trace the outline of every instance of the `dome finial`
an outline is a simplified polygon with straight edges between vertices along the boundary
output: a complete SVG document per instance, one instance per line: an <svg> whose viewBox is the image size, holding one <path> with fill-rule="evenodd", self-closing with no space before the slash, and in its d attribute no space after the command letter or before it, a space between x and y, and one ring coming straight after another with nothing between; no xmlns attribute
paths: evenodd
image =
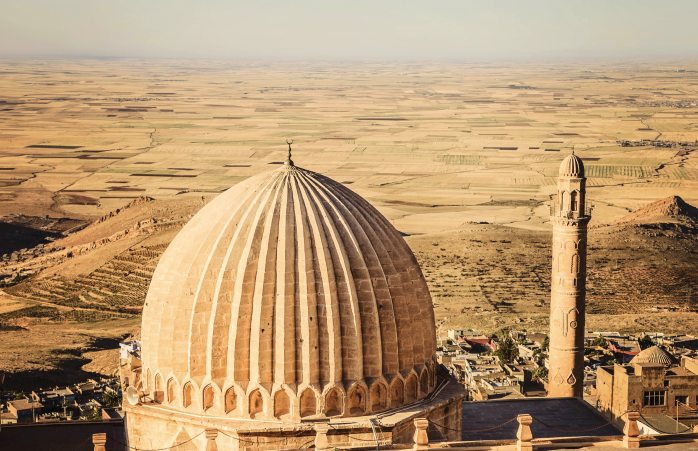
<svg viewBox="0 0 698 451"><path fill-rule="evenodd" d="M288 156L284 164L288 166L293 166L294 164L291 158L292 151L291 146L291 145L293 142L293 140L289 141L287 138L286 142L288 145Z"/></svg>

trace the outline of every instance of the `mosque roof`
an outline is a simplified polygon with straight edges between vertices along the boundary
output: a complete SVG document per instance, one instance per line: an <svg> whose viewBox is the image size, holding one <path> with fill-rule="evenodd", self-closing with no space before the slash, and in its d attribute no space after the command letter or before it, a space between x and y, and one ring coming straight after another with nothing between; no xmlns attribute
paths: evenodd
<svg viewBox="0 0 698 451"><path fill-rule="evenodd" d="M560 166L559 173L560 176L571 177L584 177L584 166L582 160L573 153L565 158L562 162Z"/></svg>
<svg viewBox="0 0 698 451"><path fill-rule="evenodd" d="M217 400L231 389L251 402L251 394L258 389L265 404L276 400L275 393L284 392L291 398L291 416L298 418L298 396L310 387L319 413L328 390L337 389L341 416L365 414L424 397L435 384L436 339L433 307L426 281L410 248L392 224L362 197L329 178L294 166L289 158L284 166L248 179L219 195L190 220L168 247L156 269L144 305L142 331L142 348L144 384L160 392L166 389L153 378L175 384L177 394L164 396L172 408L207 413L206 389L211 386ZM233 415L249 418L248 401L237 403ZM182 387L193 383L195 400L182 400ZM219 415L229 413L217 408L209 410Z"/></svg>
<svg viewBox="0 0 698 451"><path fill-rule="evenodd" d="M672 365L673 361L670 355L662 349L657 346L653 346L642 351L633 358L630 363L635 364L646 363L650 363L661 364L666 367Z"/></svg>

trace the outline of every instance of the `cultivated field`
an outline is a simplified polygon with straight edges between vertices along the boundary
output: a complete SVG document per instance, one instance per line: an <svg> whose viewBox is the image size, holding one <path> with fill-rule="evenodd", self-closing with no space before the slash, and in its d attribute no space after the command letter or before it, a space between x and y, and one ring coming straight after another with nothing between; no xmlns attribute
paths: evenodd
<svg viewBox="0 0 698 451"><path fill-rule="evenodd" d="M550 237L547 208L560 161L574 150L585 162L593 213L589 260L589 328L597 329L698 331L696 313L646 313L653 305L671 305L690 311L698 284L695 229L658 214L649 223L671 223L675 226L635 225L603 227L654 201L675 195L698 206L698 63L604 65L600 64L511 65L501 64L262 64L204 61L69 60L0 61L0 249L0 341L0 365L18 375L87 361L125 335L138 333L139 314L152 272L167 244L187 220L218 193L256 173L275 169L286 157L286 139L293 139L293 160L300 167L320 172L345 184L375 205L407 238L419 258L431 287L441 330L458 325L490 332L506 326L545 330L549 307ZM34 356L40 346L22 348L25 342L45 343L53 335L54 358ZM96 364L80 370L105 372L104 365Z"/></svg>

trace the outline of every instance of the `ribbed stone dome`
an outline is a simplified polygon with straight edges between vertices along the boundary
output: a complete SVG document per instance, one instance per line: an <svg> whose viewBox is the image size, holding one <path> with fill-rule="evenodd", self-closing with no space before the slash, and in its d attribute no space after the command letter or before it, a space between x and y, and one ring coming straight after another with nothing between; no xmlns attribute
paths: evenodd
<svg viewBox="0 0 698 451"><path fill-rule="evenodd" d="M309 416L354 416L384 410L422 398L434 389L436 348L434 314L430 294L417 261L399 232L368 202L344 186L322 175L290 165L251 178L224 192L195 215L170 244L156 268L143 310L142 349L144 387L158 403L199 414L240 418L276 418L292 421Z"/></svg>
<svg viewBox="0 0 698 451"><path fill-rule="evenodd" d="M637 354L631 361L632 364L643 363L657 363L667 367L671 365L673 362L670 356L662 349L657 346L653 346L646 349Z"/></svg>
<svg viewBox="0 0 698 451"><path fill-rule="evenodd" d="M584 166L582 160L573 153L565 158L562 162L560 166L559 173L560 176L581 178L584 177Z"/></svg>

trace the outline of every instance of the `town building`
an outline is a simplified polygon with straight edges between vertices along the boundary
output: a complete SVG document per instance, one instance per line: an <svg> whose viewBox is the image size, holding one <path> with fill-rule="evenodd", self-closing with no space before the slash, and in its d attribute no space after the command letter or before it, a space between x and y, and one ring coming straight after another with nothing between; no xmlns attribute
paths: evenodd
<svg viewBox="0 0 698 451"><path fill-rule="evenodd" d="M41 414L43 406L40 402L34 401L28 398L23 399L8 401L8 410L11 415L13 415L17 423L29 423L33 422L35 417Z"/></svg>
<svg viewBox="0 0 698 451"><path fill-rule="evenodd" d="M32 391L31 397L35 402L39 402L47 409L51 409L66 406L74 403L77 395L67 387L61 388L56 387L55 389L41 391L37 393Z"/></svg>
<svg viewBox="0 0 698 451"><path fill-rule="evenodd" d="M639 344L636 340L632 340L623 338L613 338L607 340L608 348L621 363L629 363L637 355L641 352Z"/></svg>
<svg viewBox="0 0 698 451"><path fill-rule="evenodd" d="M120 343L119 356L120 360L127 360L131 355L137 359L141 358L140 352L141 352L140 342L137 340L131 340L124 342Z"/></svg>
<svg viewBox="0 0 698 451"><path fill-rule="evenodd" d="M597 388L599 409L608 417L615 419L621 416L628 410L637 411L643 414L665 414L671 416L690 414L694 417L698 401L698 360L684 357L677 363L674 358L659 347L655 346L641 352L628 364L599 367L597 371Z"/></svg>

